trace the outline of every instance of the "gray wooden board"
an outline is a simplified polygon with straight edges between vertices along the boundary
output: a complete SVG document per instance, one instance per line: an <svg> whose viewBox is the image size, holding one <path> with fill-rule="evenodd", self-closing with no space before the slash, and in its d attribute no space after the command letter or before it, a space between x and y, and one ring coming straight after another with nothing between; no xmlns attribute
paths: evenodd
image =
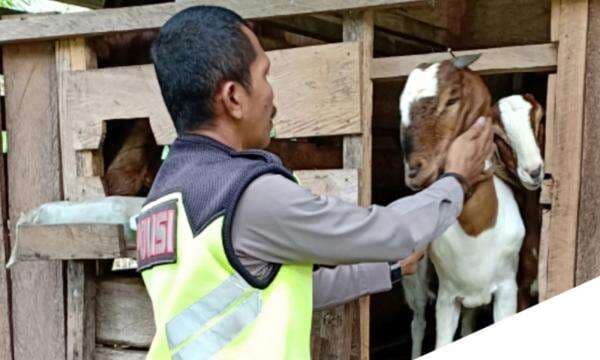
<svg viewBox="0 0 600 360"><path fill-rule="evenodd" d="M64 260L87 259L108 259L123 256L125 248L125 241L123 225L117 224L72 224L68 225L28 225L19 227L18 236L18 260Z"/></svg>
<svg viewBox="0 0 600 360"><path fill-rule="evenodd" d="M272 63L270 79L276 95L275 102L278 107L278 114L274 120L276 138L287 138L361 133L358 42L350 42L268 52ZM151 65L145 65L72 72L66 79L66 112L75 129L73 144L74 150L87 150L98 149L104 136L105 120L141 118L148 117L158 145L170 144L176 135L174 126L163 101L154 69Z"/></svg>
<svg viewBox="0 0 600 360"><path fill-rule="evenodd" d="M260 0L222 0L218 1L204 0L192 0L183 2L100 10L89 12L30 18L15 20L8 20L0 22L0 43L47 40L67 37L96 35L119 32L157 28L162 26L169 18L182 10L195 5L219 5L235 11L246 19L259 19L325 12L370 8L417 3L425 0L330 0L326 1L318 0L271 0L267 2Z"/></svg>
<svg viewBox="0 0 600 360"><path fill-rule="evenodd" d="M50 43L39 42L34 44L3 46L3 58L6 92L6 118L10 150L8 156L9 216L13 224L21 212L27 211L44 203L62 199L61 185L56 83L56 70L54 46ZM18 263L11 269L14 349L15 360L49 359L65 359L65 310L63 265L59 262L36 262L32 263ZM13 228L10 235L15 236Z"/></svg>

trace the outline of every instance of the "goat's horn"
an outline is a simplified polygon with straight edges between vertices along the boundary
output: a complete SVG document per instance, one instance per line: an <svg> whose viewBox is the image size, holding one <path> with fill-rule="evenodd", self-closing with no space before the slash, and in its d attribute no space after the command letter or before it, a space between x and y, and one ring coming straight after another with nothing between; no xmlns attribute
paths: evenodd
<svg viewBox="0 0 600 360"><path fill-rule="evenodd" d="M465 69L468 67L481 57L481 53L477 54L467 55L465 55L454 58L451 60L453 65L460 69Z"/></svg>

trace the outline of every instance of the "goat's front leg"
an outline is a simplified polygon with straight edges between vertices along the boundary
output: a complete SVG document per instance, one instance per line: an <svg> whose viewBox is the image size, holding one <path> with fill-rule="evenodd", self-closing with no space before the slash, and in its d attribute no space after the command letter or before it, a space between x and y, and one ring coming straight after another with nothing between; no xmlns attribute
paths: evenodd
<svg viewBox="0 0 600 360"><path fill-rule="evenodd" d="M445 293L440 290L436 305L436 349L452 342L457 329L461 307L454 297L447 293Z"/></svg>
<svg viewBox="0 0 600 360"><path fill-rule="evenodd" d="M494 301L493 308L494 322L497 322L503 319L516 313L517 307L517 297L518 287L515 280L510 280L501 284L494 294Z"/></svg>
<svg viewBox="0 0 600 360"><path fill-rule="evenodd" d="M428 298L428 283L427 272L428 264L426 255L418 264L417 271L415 274L403 277L402 283L407 303L413 312L413 318L411 324L412 348L412 360L420 357L422 353L422 345L425 333L426 325L426 320L425 315Z"/></svg>
<svg viewBox="0 0 600 360"><path fill-rule="evenodd" d="M462 310L461 333L461 338L469 335L475 331L478 309L476 308L465 308Z"/></svg>

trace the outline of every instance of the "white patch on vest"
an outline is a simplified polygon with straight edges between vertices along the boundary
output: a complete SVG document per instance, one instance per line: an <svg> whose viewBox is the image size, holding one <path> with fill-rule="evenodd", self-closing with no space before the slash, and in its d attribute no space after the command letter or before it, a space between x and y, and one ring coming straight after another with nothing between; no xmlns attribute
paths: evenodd
<svg viewBox="0 0 600 360"><path fill-rule="evenodd" d="M535 184L537 179L532 179L529 173L542 167L541 176L543 176L543 162L530 121L530 113L533 106L520 95L516 95L504 98L499 101L499 108L501 115L501 120L506 131L507 136L516 155L518 165L517 172L521 180L526 183Z"/></svg>
<svg viewBox="0 0 600 360"><path fill-rule="evenodd" d="M440 64L436 63L423 70L421 69L416 69L411 72L408 78L404 89L401 95L400 102L401 124L407 128L410 124L410 109L413 103L422 98L436 96L438 92L438 73Z"/></svg>

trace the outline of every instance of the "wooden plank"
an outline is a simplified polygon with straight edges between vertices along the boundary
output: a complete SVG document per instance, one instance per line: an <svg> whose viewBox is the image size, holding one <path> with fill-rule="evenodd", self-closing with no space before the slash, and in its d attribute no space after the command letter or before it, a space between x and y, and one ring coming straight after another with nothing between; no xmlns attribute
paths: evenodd
<svg viewBox="0 0 600 360"><path fill-rule="evenodd" d="M72 14L65 14L58 16L43 16L21 20L8 20L0 22L0 43L47 40L68 37L97 35L118 32L159 28L171 17L180 11L196 5L216 5L214 0L191 0L182 2L161 4L148 6L138 6L115 9L108 9ZM267 2L260 0L219 0L218 5L231 9L247 19L260 19L326 12L375 8L421 2L417 0L331 0L327 1L315 0L274 0Z"/></svg>
<svg viewBox="0 0 600 360"><path fill-rule="evenodd" d="M10 251L10 246L7 227L7 222L8 212L6 178L5 155L0 153L0 314L4 314L0 318L0 359L12 359L11 346L12 348L12 334L10 322L11 315L10 302L10 277L8 272L5 267L6 263L7 255ZM0 124L3 124L3 104L0 100ZM0 135L0 150L3 146L3 140ZM0 70L2 66L1 63L1 53L0 56ZM1 125L0 129L5 129Z"/></svg>
<svg viewBox="0 0 600 360"><path fill-rule="evenodd" d="M600 166L600 154L596 148L600 142L600 105L598 101L598 94L600 90L600 60L597 55L600 50L600 0L590 0L589 19L589 24L587 36L587 51L584 106L585 106L585 116L583 134L583 145L580 198L579 205L579 217L577 243L576 277L575 284L579 285L596 277L600 276L600 220Z"/></svg>
<svg viewBox="0 0 600 360"><path fill-rule="evenodd" d="M98 283L96 302L96 338L98 343L107 345L120 344L143 348L148 348L155 333L152 305L143 283L140 278L117 278L108 280L103 280Z"/></svg>
<svg viewBox="0 0 600 360"><path fill-rule="evenodd" d="M555 42L559 41L559 32L560 16L560 12L561 0L550 0L551 2L550 7L551 5L551 12L550 35L551 42Z"/></svg>
<svg viewBox="0 0 600 360"><path fill-rule="evenodd" d="M547 277L547 290L546 297L551 297L571 288L575 285L575 269L580 191L584 112L587 31L588 21L588 0L574 0L561 3L560 16L560 31L557 66L558 70L557 76L556 111L554 126L554 140L553 161L556 165L553 169L554 188L549 227Z"/></svg>
<svg viewBox="0 0 600 360"><path fill-rule="evenodd" d="M542 44L538 45L530 45L462 51L454 52L456 56L471 54L482 54L481 58L470 67L474 70L484 74L516 73L523 72L550 72L555 71L557 63L557 50L555 44ZM449 59L451 55L446 52L428 54L381 58L373 59L371 76L372 80L382 80L406 77L414 68L423 63L431 63Z"/></svg>
<svg viewBox="0 0 600 360"><path fill-rule="evenodd" d="M545 145L544 166L546 174L552 174L554 167L554 135L555 131L554 126L556 114L556 74L551 74L548 76L547 97L545 113Z"/></svg>
<svg viewBox="0 0 600 360"><path fill-rule="evenodd" d="M344 41L358 41L362 44L361 55L360 83L361 87L361 123L362 133L360 140L356 137L345 138L344 147L344 167L351 167L360 169L359 188L359 205L366 207L371 204L372 194L372 137L373 83L370 77L373 59L374 29L374 18L372 10L364 12L349 12L344 17ZM369 359L370 331L370 298L366 296L358 300L358 307L356 303L346 304L346 316L350 327L349 331L352 335L350 358Z"/></svg>
<svg viewBox="0 0 600 360"><path fill-rule="evenodd" d="M114 349L109 348L105 347L97 347L94 356L94 360L145 360L147 353L143 351L130 350Z"/></svg>
<svg viewBox="0 0 600 360"><path fill-rule="evenodd" d="M550 209L542 209L542 225L540 235L540 243L538 263L538 283L539 289L538 294L539 298L539 302L546 300L548 298L547 293L547 282L548 276L547 277L548 266L548 254L549 246L548 248L550 233L549 235L550 221Z"/></svg>
<svg viewBox="0 0 600 360"><path fill-rule="evenodd" d="M36 44L3 46L3 62L5 74L6 98L6 118L10 150L8 156L9 215L13 225L20 214L46 202L60 200L62 196L61 189L58 118L57 110L55 50L53 44L41 42ZM11 270L14 349L14 360L49 359L65 359L65 307L63 273L62 263L53 262L37 262L33 263L17 263ZM10 235L15 236L13 227ZM31 345L35 338L35 346Z"/></svg>
<svg viewBox="0 0 600 360"><path fill-rule="evenodd" d="M541 190L540 199L539 201L541 205L544 205L551 206L552 202L554 187L554 183L552 179L545 179L542 184Z"/></svg>
<svg viewBox="0 0 600 360"><path fill-rule="evenodd" d="M92 69L97 67L95 55L87 45L83 37L56 41L56 53L59 101L59 114L62 164L63 172L63 185L65 200L77 201L86 198L103 197L105 193L100 176L100 169L94 167L100 159L89 151L76 152L73 148L75 125L74 118L70 117L67 97L67 76L71 71Z"/></svg>
<svg viewBox="0 0 600 360"><path fill-rule="evenodd" d="M67 264L67 281L68 285L67 294L67 360L87 360L93 358L95 347L95 298L96 294L95 275L95 262L69 261Z"/></svg>
<svg viewBox="0 0 600 360"><path fill-rule="evenodd" d="M342 43L268 52L272 62L270 80L276 94L278 113L274 121L277 138L303 137L360 133L360 101L358 43ZM176 136L173 124L163 102L154 68L150 65L145 65L74 72L67 75L66 112L77 130L73 143L76 150L90 150L99 148L105 132L105 124L102 120L141 118L149 117L158 145L170 144ZM294 99L294 101L278 101L278 99Z"/></svg>
<svg viewBox="0 0 600 360"><path fill-rule="evenodd" d="M65 260L88 259L110 259L123 256L125 249L125 241L123 225L117 224L73 224L69 225L30 225L20 226L18 232L18 260Z"/></svg>
<svg viewBox="0 0 600 360"><path fill-rule="evenodd" d="M315 194L320 195L336 196L345 201L353 203L358 203L358 171L355 169L339 169L337 170L308 170L296 171L295 174L298 178L302 186L308 188Z"/></svg>

